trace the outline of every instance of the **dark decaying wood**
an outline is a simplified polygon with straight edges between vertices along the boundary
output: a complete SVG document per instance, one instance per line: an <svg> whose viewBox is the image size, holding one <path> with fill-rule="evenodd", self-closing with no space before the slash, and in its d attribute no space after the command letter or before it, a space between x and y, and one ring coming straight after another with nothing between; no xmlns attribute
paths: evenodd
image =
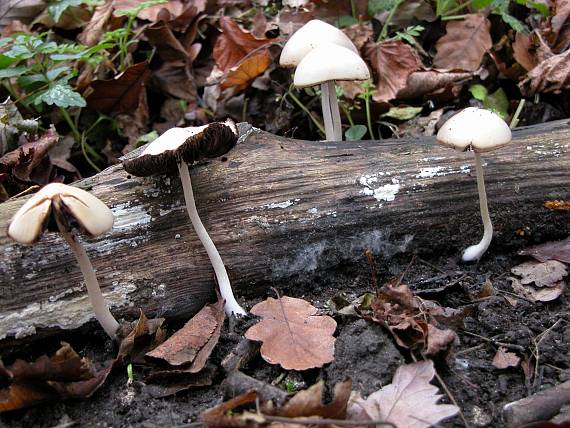
<svg viewBox="0 0 570 428"><path fill-rule="evenodd" d="M342 142L298 141L275 136L241 124L241 141L226 157L196 166L191 172L199 211L230 272L236 295L247 298L268 288L306 279L315 273L323 276L340 263L362 260L366 248L386 259L398 251L457 253L467 245L477 242L482 233L472 155L438 147L433 139ZM76 184L90 190L112 208L116 221L113 230L99 239L84 240L106 296L116 317L136 318L139 306L149 316L188 317L213 298L213 273L205 253L189 223L178 178L165 176L144 178L129 177L119 164ZM570 199L570 129L566 120L514 131L515 143L484 156L489 203L496 233L490 252L513 248L516 229L525 229L534 241L566 237L570 232L569 212L552 212L543 207L544 200ZM80 274L70 251L57 234L47 234L32 248L12 243L4 233L9 220L26 198L17 198L0 205L0 338L76 328L93 319ZM522 247L526 238L517 238L514 243Z"/></svg>

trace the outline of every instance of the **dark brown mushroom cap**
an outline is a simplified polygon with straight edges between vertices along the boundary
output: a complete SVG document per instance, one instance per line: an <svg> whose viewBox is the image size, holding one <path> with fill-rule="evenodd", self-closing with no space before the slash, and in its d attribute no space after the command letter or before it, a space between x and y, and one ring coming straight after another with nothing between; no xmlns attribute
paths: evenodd
<svg viewBox="0 0 570 428"><path fill-rule="evenodd" d="M198 127L176 128L170 129L148 145L138 157L123 162L124 169L130 174L140 177L169 172L176 169L178 162L183 161L189 165L202 159L219 157L233 148L237 142L238 136L237 128L234 122L229 119L224 122L216 122Z"/></svg>

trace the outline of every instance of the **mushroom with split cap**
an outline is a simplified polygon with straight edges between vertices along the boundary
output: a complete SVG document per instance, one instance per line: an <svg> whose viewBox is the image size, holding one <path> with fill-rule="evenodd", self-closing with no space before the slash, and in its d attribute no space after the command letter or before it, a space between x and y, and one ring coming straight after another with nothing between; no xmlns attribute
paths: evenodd
<svg viewBox="0 0 570 428"><path fill-rule="evenodd" d="M466 151L470 150L474 152L479 199L480 211L484 227L484 234L482 239L478 244L468 247L463 253L462 257L463 261L474 261L480 259L491 243L493 234L493 227L489 213L485 188L482 163L480 154L494 150L511 142L512 137L510 128L499 116L488 110L473 107L469 107L456 114L444 123L438 132L437 139L439 144L450 147L460 151Z"/></svg>
<svg viewBox="0 0 570 428"><path fill-rule="evenodd" d="M294 77L294 86L299 87L305 87L321 85L322 91L322 106L327 140L342 140L342 133L339 109L335 88L335 80L365 80L371 78L367 65L360 56L351 50L333 43L323 43L308 53L301 61L297 67Z"/></svg>
<svg viewBox="0 0 570 428"><path fill-rule="evenodd" d="M280 60L280 65L284 67L295 67L299 65L306 55L323 44L330 43L343 47L351 51L357 57L359 52L352 42L342 31L331 25L319 20L311 20L292 35L285 45L281 53ZM321 97L326 138L328 140L342 140L341 120L336 93L334 80L321 82ZM365 66L367 77L361 78L354 78L354 80L365 80L369 78L369 73L367 67ZM326 65L322 65L321 68L325 69L330 61L336 58L330 58ZM339 80L352 80L352 77L347 79L336 79Z"/></svg>
<svg viewBox="0 0 570 428"><path fill-rule="evenodd" d="M84 278L89 298L97 319L105 331L111 338L115 339L119 324L110 312L103 296L94 270L85 250L81 244L74 229L77 227L93 238L111 230L114 219L111 210L95 196L81 189L63 184L57 183L51 183L44 187L34 195L16 212L9 225L7 234L11 239L22 244L31 245L40 238L45 229L58 230L71 248L76 258Z"/></svg>
<svg viewBox="0 0 570 428"><path fill-rule="evenodd" d="M180 175L187 211L193 226L208 255L214 269L221 295L225 302L225 310L227 314L245 315L246 311L238 304L233 294L228 275L220 255L205 228L199 216L196 208L188 165L205 158L213 158L221 156L233 148L237 141L238 131L234 122L229 119L224 123L217 122L202 126L181 128L172 128L168 130L146 147L138 157L123 161L123 168L129 173L136 176L147 176L155 174L167 173L177 167Z"/></svg>

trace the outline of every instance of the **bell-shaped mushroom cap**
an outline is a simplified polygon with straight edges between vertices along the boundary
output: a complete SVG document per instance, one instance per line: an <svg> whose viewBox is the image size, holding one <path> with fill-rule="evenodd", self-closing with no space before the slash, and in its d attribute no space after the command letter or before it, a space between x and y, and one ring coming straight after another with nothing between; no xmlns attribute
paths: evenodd
<svg viewBox="0 0 570 428"><path fill-rule="evenodd" d="M30 244L38 240L49 221L49 217L56 201L56 210L55 215L67 215L72 216L86 233L92 236L97 236L111 229L114 221L112 211L101 201L93 195L79 188L59 183L52 183L45 186L28 200L15 214L8 228L8 235L14 240L23 244Z"/></svg>
<svg viewBox="0 0 570 428"><path fill-rule="evenodd" d="M319 20L311 20L292 35L285 45L281 53L280 60L281 67L294 67L298 65L304 57L313 49L324 43L333 43L344 47L358 54L358 51L350 39L340 30L329 24Z"/></svg>
<svg viewBox="0 0 570 428"><path fill-rule="evenodd" d="M303 87L314 86L328 81L339 80L365 80L370 78L370 74L367 65L359 55L348 49L338 45L330 43L325 43L314 49L305 56L296 69L294 77L294 85L297 87Z"/></svg>
<svg viewBox="0 0 570 428"><path fill-rule="evenodd" d="M214 158L223 155L233 148L237 142L238 132L236 125L230 118L223 122L216 122L197 127L171 128L149 144L137 157L123 161L123 167L129 173L136 176L147 176L155 174L164 173L176 168L176 163L182 160L190 164L204 158Z"/></svg>
<svg viewBox="0 0 570 428"><path fill-rule="evenodd" d="M498 115L488 110L473 107L469 107L456 114L444 123L437 134L437 140L439 144L451 147L461 151L472 150L479 153L491 151L507 144L511 141L512 137L510 128Z"/></svg>

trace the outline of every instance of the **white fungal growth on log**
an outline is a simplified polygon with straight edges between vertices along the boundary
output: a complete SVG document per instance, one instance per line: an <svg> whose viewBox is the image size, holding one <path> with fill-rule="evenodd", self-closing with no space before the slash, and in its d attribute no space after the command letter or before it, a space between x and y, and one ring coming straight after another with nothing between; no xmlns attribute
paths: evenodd
<svg viewBox="0 0 570 428"><path fill-rule="evenodd" d="M396 195L400 190L400 180L397 178L392 178L390 183L376 187L375 185L379 180L378 176L386 175L383 173L375 173L377 174L364 175L360 177L358 181L360 185L365 186L359 193L369 196L373 196L378 201L385 201L389 202L395 200ZM386 174L390 176L390 173Z"/></svg>
<svg viewBox="0 0 570 428"><path fill-rule="evenodd" d="M61 300L61 296L43 301L33 303L23 308L10 312L0 314L0 340L9 336L13 336L17 339L35 334L37 328L50 328L71 329L78 328L90 321L95 319L87 293L78 297L66 300ZM110 308L125 306L130 303L128 295L136 291L137 287L131 283L118 283L113 289L103 294Z"/></svg>

